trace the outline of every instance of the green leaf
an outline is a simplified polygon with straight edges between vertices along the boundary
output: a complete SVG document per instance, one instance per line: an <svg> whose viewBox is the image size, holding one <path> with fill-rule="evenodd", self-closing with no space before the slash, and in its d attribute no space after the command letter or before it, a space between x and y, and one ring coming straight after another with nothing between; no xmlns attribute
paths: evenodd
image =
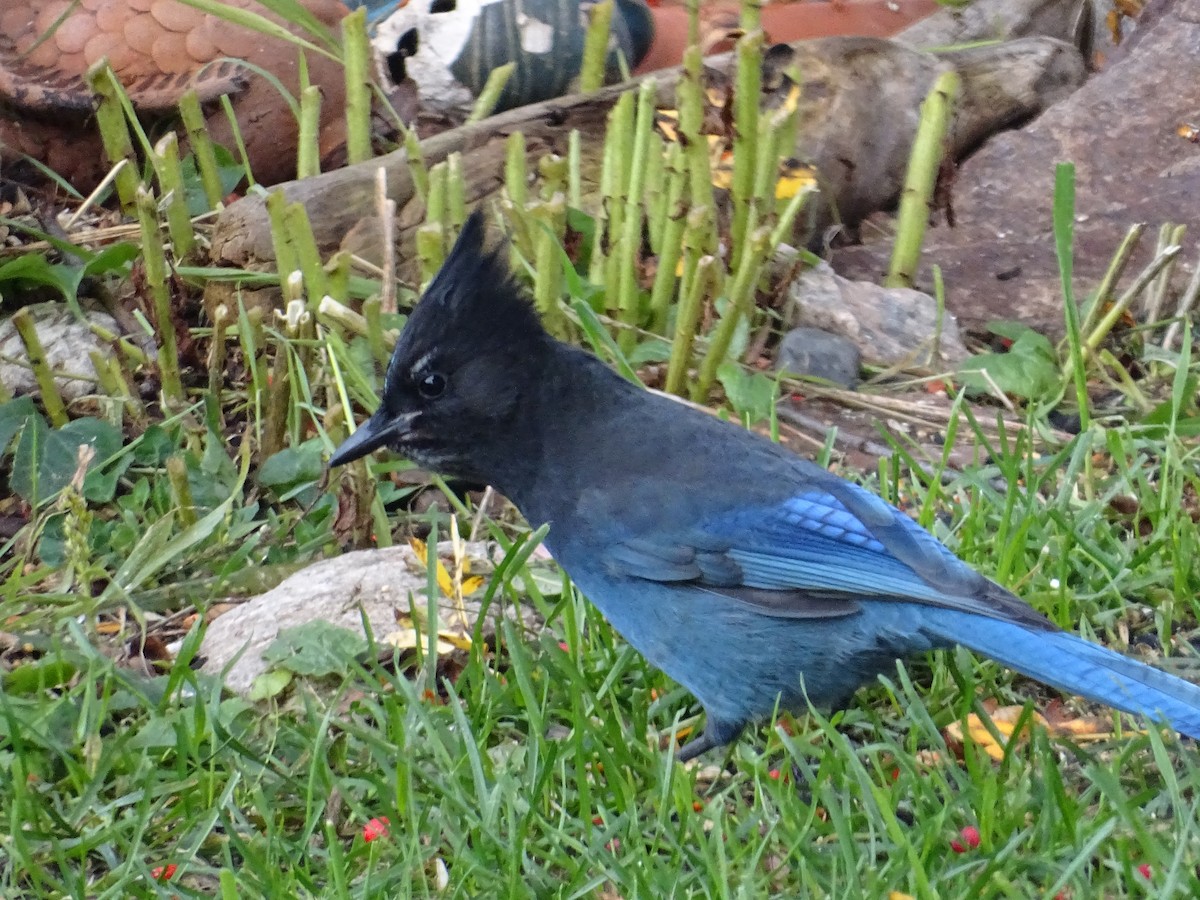
<svg viewBox="0 0 1200 900"><path fill-rule="evenodd" d="M292 672L286 669L273 669L260 675L254 679L249 692L249 699L256 702L271 699L283 692L293 680L294 676Z"/></svg>
<svg viewBox="0 0 1200 900"><path fill-rule="evenodd" d="M1024 326L1004 327L1003 332L994 324L990 328L1003 336L1014 335L1011 347L1004 353L984 353L971 356L961 364L958 374L963 383L972 390L989 393L994 390L982 373L985 369L994 385L1005 393L1027 399L1044 399L1054 394L1061 385L1059 368L1052 344L1045 336Z"/></svg>
<svg viewBox="0 0 1200 900"><path fill-rule="evenodd" d="M722 364L717 371L717 377L724 389L730 404L741 418L749 418L751 422L759 422L770 418L775 400L776 382L763 373L748 371L735 361L730 360Z"/></svg>
<svg viewBox="0 0 1200 900"><path fill-rule="evenodd" d="M36 508L42 496L41 463L45 446L50 431L49 427L39 414L26 420L16 447L10 479L10 486L14 492L32 506Z"/></svg>
<svg viewBox="0 0 1200 900"><path fill-rule="evenodd" d="M55 655L44 657L28 664L20 665L4 673L0 678L0 682L5 692L20 695L28 695L67 685L79 670L78 661Z"/></svg>
<svg viewBox="0 0 1200 900"><path fill-rule="evenodd" d="M84 494L91 499L110 499L116 484L110 485L105 476L98 473L102 465L121 450L122 435L114 426L102 420L89 418L73 420L62 428L51 431L39 417L27 419L14 459L11 486L27 502L35 506L51 498L69 483L77 469L79 445L90 445L96 453L88 468L88 475L84 483Z"/></svg>
<svg viewBox="0 0 1200 900"><path fill-rule="evenodd" d="M24 426L31 417L40 417L31 398L27 397L21 397L0 405L0 458L4 454L13 438Z"/></svg>
<svg viewBox="0 0 1200 900"><path fill-rule="evenodd" d="M274 454L264 461L258 472L258 481L261 485L275 489L278 494L298 484L315 481L320 478L323 468L323 451L319 439L311 439L296 447L286 448Z"/></svg>
<svg viewBox="0 0 1200 900"><path fill-rule="evenodd" d="M314 677L334 675L344 676L349 673L352 662L369 648L365 638L347 629L322 620L316 620L282 631L262 655L265 660L297 674Z"/></svg>

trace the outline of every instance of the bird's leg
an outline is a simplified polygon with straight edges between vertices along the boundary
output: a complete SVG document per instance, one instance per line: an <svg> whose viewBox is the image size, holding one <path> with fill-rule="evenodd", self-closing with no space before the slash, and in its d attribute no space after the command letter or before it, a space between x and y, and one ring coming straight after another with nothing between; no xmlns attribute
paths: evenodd
<svg viewBox="0 0 1200 900"><path fill-rule="evenodd" d="M705 728L700 736L681 747L677 754L677 759L681 762L690 761L706 751L726 745L735 739L743 729L744 722L731 722L719 720L708 713Z"/></svg>

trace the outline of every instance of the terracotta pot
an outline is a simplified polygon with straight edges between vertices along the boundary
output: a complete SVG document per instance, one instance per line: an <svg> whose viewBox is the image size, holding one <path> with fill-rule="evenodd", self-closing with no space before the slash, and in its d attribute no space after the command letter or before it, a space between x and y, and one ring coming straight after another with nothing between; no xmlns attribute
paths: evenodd
<svg viewBox="0 0 1200 900"><path fill-rule="evenodd" d="M769 43L780 43L809 38L849 35L888 37L937 10L939 5L933 0L806 0L802 2L771 3L761 8L762 24ZM647 54L636 71L641 73L680 64L687 45L688 13L685 6L671 2L650 8L655 21L655 37ZM724 36L738 26L739 6L736 2L704 3L701 12L702 40L708 53L723 52L733 48L733 42Z"/></svg>

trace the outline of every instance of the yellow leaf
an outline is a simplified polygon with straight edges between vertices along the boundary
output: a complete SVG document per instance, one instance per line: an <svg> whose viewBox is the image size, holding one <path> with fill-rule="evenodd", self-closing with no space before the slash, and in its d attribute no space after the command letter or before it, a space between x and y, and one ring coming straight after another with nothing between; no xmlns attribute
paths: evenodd
<svg viewBox="0 0 1200 900"><path fill-rule="evenodd" d="M997 741L989 729L978 715L971 713L967 718L967 730L973 742L995 761L1003 760L1007 744L1013 739L1022 740L1027 738L1027 733L1014 734L1016 726L1024 711L1024 706L1008 706L999 708L990 714L992 724L1004 739L1003 743ZM949 743L962 746L965 742L962 721L956 721L947 726L945 736ZM1046 721L1038 712L1033 712L1027 721L1027 726L1031 724L1044 729L1047 725Z"/></svg>
<svg viewBox="0 0 1200 900"><path fill-rule="evenodd" d="M436 559L436 576L439 589L445 597L455 598L454 580L441 560ZM428 565L428 550L425 542L415 538L410 538L409 542L421 565L427 569ZM474 576L463 579L461 585L461 596L468 596L478 589L483 584L484 580L481 576ZM469 570L469 562L464 560L463 571L464 576Z"/></svg>

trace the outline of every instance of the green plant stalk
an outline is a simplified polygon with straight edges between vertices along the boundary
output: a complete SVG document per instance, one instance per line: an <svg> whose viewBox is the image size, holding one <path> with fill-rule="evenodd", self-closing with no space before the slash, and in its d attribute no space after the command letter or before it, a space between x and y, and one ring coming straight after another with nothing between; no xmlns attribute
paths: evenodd
<svg viewBox="0 0 1200 900"><path fill-rule="evenodd" d="M653 132L655 112L656 84L654 78L646 78L638 90L633 146L622 225L617 249L611 257L617 267L618 281L607 283L609 287L616 286L620 321L628 327L619 334L619 346L627 354L632 350L637 338L636 328L641 324L640 293L637 278L639 270L639 255L643 230L644 189Z"/></svg>
<svg viewBox="0 0 1200 900"><path fill-rule="evenodd" d="M698 306L690 307L688 298L693 296L700 260L704 258L711 227L709 210L703 206L688 210L684 218L684 229L681 240L681 274L678 287L679 302L676 306L675 327L672 336L671 357L676 358L675 377L668 372L668 380L673 380L678 389L682 389L683 379L691 363L692 349L706 296L715 296L720 293L716 288L717 277L724 268L719 266L710 271L710 282L699 295Z"/></svg>
<svg viewBox="0 0 1200 900"><path fill-rule="evenodd" d="M676 286L676 272L681 254L683 237L686 224L686 215L683 204L683 197L687 182L686 162L682 145L672 142L666 149L665 176L665 200L663 204L663 216L658 242L658 261L650 296L651 330L659 334L664 333L667 325L671 300Z"/></svg>
<svg viewBox="0 0 1200 900"><path fill-rule="evenodd" d="M385 346L383 335L384 331L382 326L381 313L382 302L380 296L372 296L363 302L361 307L366 329L366 334L373 358L379 363L386 364L389 356L389 348Z"/></svg>
<svg viewBox="0 0 1200 900"><path fill-rule="evenodd" d="M430 170L429 197L426 209L426 223L418 228L416 234L416 249L421 271L422 284L428 283L442 264L446 255L445 238L446 203L447 195L447 167L444 161L433 166Z"/></svg>
<svg viewBox="0 0 1200 900"><path fill-rule="evenodd" d="M88 356L96 375L98 385L106 407L109 411L108 420L119 427L123 424L122 406L125 400L125 391L127 387L123 382L119 365L113 360L96 350L90 350Z"/></svg>
<svg viewBox="0 0 1200 900"><path fill-rule="evenodd" d="M119 348L123 357L127 359L136 367L145 365L151 361L141 349L126 338L114 332L95 322L89 322L89 329L98 337L107 343L115 345Z"/></svg>
<svg viewBox="0 0 1200 900"><path fill-rule="evenodd" d="M105 59L88 69L86 79L97 99L95 117L107 158L114 165L124 159L128 163L116 176L116 185L118 197L124 212L131 215L135 212L139 182L137 171L137 159L125 114L119 96L120 88Z"/></svg>
<svg viewBox="0 0 1200 900"><path fill-rule="evenodd" d="M629 132L632 128L632 96L625 92L610 110L607 117L600 176L599 204L594 219L594 231L588 279L595 283L609 284L607 274L609 270L608 255L618 227L613 220L623 208L617 201L624 169L621 151L630 139Z"/></svg>
<svg viewBox="0 0 1200 900"><path fill-rule="evenodd" d="M320 173L320 159L319 136L322 95L319 87L309 84L300 91L300 111L298 128L296 172L297 179L310 178Z"/></svg>
<svg viewBox="0 0 1200 900"><path fill-rule="evenodd" d="M136 193L135 203L140 230L146 281L154 303L159 339L158 362L164 400L169 405L182 405L186 400L182 383L176 342L175 327L168 282L168 269L157 218L157 206L153 193L140 186Z"/></svg>
<svg viewBox="0 0 1200 900"><path fill-rule="evenodd" d="M1194 265L1192 276L1180 296L1172 322L1167 329L1163 339L1162 346L1164 350L1170 351L1179 332L1187 323L1187 318L1200 296L1200 259ZM1185 354L1188 350L1190 345L1184 343L1182 350Z"/></svg>
<svg viewBox="0 0 1200 900"><path fill-rule="evenodd" d="M702 71L703 66L701 51L697 43L692 43L684 53L683 74L677 86L677 103L679 111L679 130L686 157L686 170L690 176L690 207L695 208L704 207L712 213L717 208L714 202L711 167L707 137L702 131L705 104ZM715 215L709 226L709 236L705 249L712 253L716 247Z"/></svg>
<svg viewBox="0 0 1200 900"><path fill-rule="evenodd" d="M143 430L148 427L150 423L144 406L138 394L131 387L131 381L120 357L116 355L108 355L106 358L112 381L118 386L118 395L122 400L128 413L129 418L137 429Z"/></svg>
<svg viewBox="0 0 1200 900"><path fill-rule="evenodd" d="M373 156L371 138L371 88L374 54L366 29L366 8L359 7L343 19L341 25L345 69L346 91L347 156L350 164L364 162Z"/></svg>
<svg viewBox="0 0 1200 900"><path fill-rule="evenodd" d="M1083 337L1081 350L1082 358L1085 362L1092 356L1120 319L1138 297L1149 288L1157 276L1178 256L1180 249L1179 244L1170 244L1147 265L1130 286L1117 300L1108 307L1103 316L1092 331Z"/></svg>
<svg viewBox="0 0 1200 900"><path fill-rule="evenodd" d="M263 418L262 402L268 390L268 380L263 367L263 355L265 351L263 320L263 310L258 307L247 309L244 304L239 304L237 333L244 363L250 377L249 401L251 410L250 420L256 444L261 445Z"/></svg>
<svg viewBox="0 0 1200 900"><path fill-rule="evenodd" d="M609 191L603 194L603 216L608 216L604 226L604 239L607 246L602 279L597 279L614 293L608 302L608 309L619 308L619 288L623 275L621 264L626 261L621 248L632 161L627 150L634 144L635 96L626 92L615 105L609 118L609 130L606 136L605 167L611 166L608 181ZM637 216L640 222L640 203ZM598 228L597 240L602 236Z"/></svg>
<svg viewBox="0 0 1200 900"><path fill-rule="evenodd" d="M597 90L604 85L614 5L614 0L603 0L591 6L589 12L589 21L586 33L579 77L580 91L585 93Z"/></svg>
<svg viewBox="0 0 1200 900"><path fill-rule="evenodd" d="M759 132L756 142L758 166L752 171L753 179L750 194L742 201L746 213L745 224L751 234L757 229L766 212L774 210L776 188L779 178L779 147L781 135L790 117L781 110L775 116L759 118ZM735 254L734 259L741 258Z"/></svg>
<svg viewBox="0 0 1200 900"><path fill-rule="evenodd" d="M229 308L224 304L220 304L213 310L209 352L207 356L208 380L208 393L216 399L219 408L225 382L227 354L227 333L231 318Z"/></svg>
<svg viewBox="0 0 1200 900"><path fill-rule="evenodd" d="M1174 254L1158 273L1150 289L1145 309L1145 322L1152 323L1158 321L1166 298L1166 294L1169 287L1171 274L1177 254ZM1161 229L1157 256L1163 254L1168 248L1181 246L1188 226L1164 224Z"/></svg>
<svg viewBox="0 0 1200 900"><path fill-rule="evenodd" d="M276 270L282 280L287 278L291 272L300 270L299 254L293 240L293 236L288 226L287 210L288 206L284 193L280 190L273 190L268 193L265 204L267 210L276 262Z"/></svg>
<svg viewBox="0 0 1200 900"><path fill-rule="evenodd" d="M344 250L338 250L328 261L324 267L326 274L327 295L340 302L345 302L349 295L350 278L353 264L352 254Z"/></svg>
<svg viewBox="0 0 1200 900"><path fill-rule="evenodd" d="M11 320L25 348L30 367L38 384L46 413L52 425L59 427L66 425L69 420L64 402L49 364L32 315L27 307L23 307L12 314Z"/></svg>
<svg viewBox="0 0 1200 900"><path fill-rule="evenodd" d="M659 256L667 215L667 182L666 164L667 144L652 125L646 161L646 172L644 178L643 203L646 220L646 238L651 255Z"/></svg>
<svg viewBox="0 0 1200 900"><path fill-rule="evenodd" d="M165 466L174 504L177 509L180 523L184 528L191 527L197 520L195 505L188 481L188 472L186 463L182 456L177 454L169 457L166 461Z"/></svg>
<svg viewBox="0 0 1200 900"><path fill-rule="evenodd" d="M457 230L461 229L466 220L465 178L463 169L462 154L456 151L449 154L446 159L447 172L446 187L446 222Z"/></svg>
<svg viewBox="0 0 1200 900"><path fill-rule="evenodd" d="M735 91L733 98L734 115L733 168L731 190L732 219L731 240L731 258L739 259L748 234L755 228L751 209L755 192L756 173L766 164L777 170L777 153L767 153L758 143L760 136L759 118L762 95L762 81L761 68L764 37L757 24L759 7L754 1L742 4L742 26L746 33L739 39L736 50L737 66Z"/></svg>
<svg viewBox="0 0 1200 900"><path fill-rule="evenodd" d="M1075 210L1075 170L1073 164L1061 163L1056 166L1053 208L1053 227L1064 302L1064 313L1070 357L1070 374L1073 378L1082 432L1090 429L1090 413L1083 342L1080 330L1079 312L1073 292L1073 230ZM1084 489L1090 491L1090 463Z"/></svg>
<svg viewBox="0 0 1200 900"><path fill-rule="evenodd" d="M1096 290L1091 302L1087 304L1080 328L1083 335L1090 332L1117 284L1122 276L1133 251L1145 231L1146 223L1136 223L1130 227L1110 262L1106 272Z"/></svg>
<svg viewBox="0 0 1200 900"><path fill-rule="evenodd" d="M532 229L536 248L535 261L534 296L535 304L548 331L557 337L564 339L568 337L566 319L559 304L562 293L563 278L560 243L566 211L565 197L560 192L553 200L541 202L530 208L530 214L537 225Z"/></svg>
<svg viewBox="0 0 1200 900"><path fill-rule="evenodd" d="M520 254L525 254L527 258L533 258L535 252L532 237L525 225L525 212L528 201L528 180L526 144L523 132L513 131L506 140L505 175L505 190L512 212L508 217L513 229L511 256L513 267L520 266Z"/></svg>
<svg viewBox="0 0 1200 900"><path fill-rule="evenodd" d="M284 448L288 413L291 403L291 383L288 358L289 354L288 342L285 336L272 330L269 339L273 349L266 401L265 427L263 428L258 459L260 463Z"/></svg>
<svg viewBox="0 0 1200 900"><path fill-rule="evenodd" d="M206 121L195 90L191 88L179 99L178 106L209 209L217 209L223 204L222 185L214 147L207 131Z"/></svg>
<svg viewBox="0 0 1200 900"><path fill-rule="evenodd" d="M953 107L961 87L961 79L956 72L944 72L939 77L923 103L899 204L896 223L896 237L888 272L884 280L885 287L913 287L938 175L947 147L946 139Z"/></svg>
<svg viewBox="0 0 1200 900"><path fill-rule="evenodd" d="M572 129L568 138L568 204L572 209L582 209L582 161L581 136L578 129Z"/></svg>
<svg viewBox="0 0 1200 900"><path fill-rule="evenodd" d="M769 242L771 247L777 247L793 239L795 221L809 197L816 193L816 186L808 186L796 192L788 201L780 215L771 235ZM801 247L800 254L802 258L808 252ZM785 127L777 135L781 137L787 132Z"/></svg>
<svg viewBox="0 0 1200 900"><path fill-rule="evenodd" d="M705 254L698 258L692 267L690 258L687 263L693 270L689 278L687 292L682 298L677 310L675 328L664 387L666 392L679 396L684 396L684 388L692 356L692 348L706 296L717 272L719 261L715 256ZM694 256L694 251L690 253L685 252L686 257ZM703 229L699 234L703 239Z"/></svg>
<svg viewBox="0 0 1200 900"><path fill-rule="evenodd" d="M345 331L355 335L369 337L369 326L367 320L360 314L330 297L326 297L319 306L317 312L320 320L328 324L332 324ZM385 353L385 357L390 354L390 348L394 345L399 333L393 329L383 330L382 337L385 345L389 350Z"/></svg>
<svg viewBox="0 0 1200 900"><path fill-rule="evenodd" d="M729 291L729 305L725 315L720 319L713 332L696 381L691 392L692 399L698 402L707 396L715 379L717 370L725 360L737 328L743 318L748 318L753 308L755 289L763 262L770 248L770 229L763 227L755 230L746 242Z"/></svg>
<svg viewBox="0 0 1200 900"><path fill-rule="evenodd" d="M513 61L493 69L489 74L483 89L478 96L466 121L467 123L478 122L490 116L494 112L505 89L515 70L516 65Z"/></svg>
<svg viewBox="0 0 1200 900"><path fill-rule="evenodd" d="M329 291L328 278L320 257L320 253L304 205L297 202L288 205L283 212L284 223L291 245L295 251L299 271L303 273L304 285L304 293L307 297L309 309L313 309Z"/></svg>
<svg viewBox="0 0 1200 900"><path fill-rule="evenodd" d="M178 139L174 132L169 132L158 141L150 158L158 180L166 211L168 232L171 238L174 257L178 260L187 256L194 246L195 236L187 206L186 193L179 156Z"/></svg>
<svg viewBox="0 0 1200 900"><path fill-rule="evenodd" d="M252 187L257 183L251 166L248 153L237 117L229 95L223 95L220 99L223 111L229 123L238 158L248 186Z"/></svg>
<svg viewBox="0 0 1200 900"><path fill-rule="evenodd" d="M419 138L414 128L405 128L404 133L404 140L405 156L410 172L416 193L423 203L428 204L429 196L429 172L424 157Z"/></svg>
<svg viewBox="0 0 1200 900"><path fill-rule="evenodd" d="M560 194L564 196L567 190L568 168L568 160L558 154L550 153L543 156L537 163L537 168L541 184L540 196L543 201L550 201Z"/></svg>

